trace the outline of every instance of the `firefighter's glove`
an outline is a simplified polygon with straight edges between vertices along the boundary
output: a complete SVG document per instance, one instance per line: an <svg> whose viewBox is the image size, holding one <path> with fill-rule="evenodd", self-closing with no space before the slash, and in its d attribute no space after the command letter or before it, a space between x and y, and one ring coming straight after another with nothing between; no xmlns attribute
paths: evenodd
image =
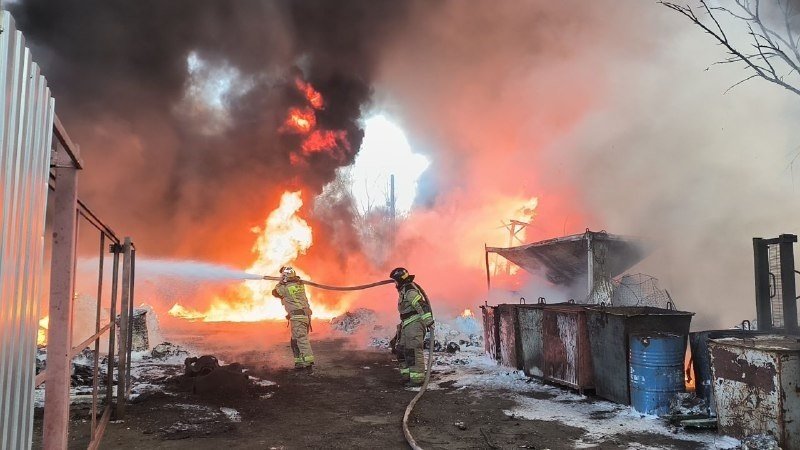
<svg viewBox="0 0 800 450"><path fill-rule="evenodd" d="M273 289L271 293L274 297L278 298L282 298L281 297L278 292L277 289Z"/></svg>

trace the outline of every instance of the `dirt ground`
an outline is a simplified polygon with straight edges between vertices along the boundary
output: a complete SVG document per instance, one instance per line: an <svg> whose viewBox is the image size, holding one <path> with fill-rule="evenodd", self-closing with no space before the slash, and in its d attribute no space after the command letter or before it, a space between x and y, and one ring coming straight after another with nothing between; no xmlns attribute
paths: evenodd
<svg viewBox="0 0 800 450"><path fill-rule="evenodd" d="M101 447L125 449L180 448L203 449L240 448L246 449L353 448L408 449L401 430L401 422L405 407L416 393L400 386L398 372L389 352L357 349L340 339L315 342L317 367L313 375L299 374L287 368L272 368L265 366L264 353L259 350L220 355L229 362L238 361L250 369L251 375L276 382L276 386L254 387L242 398L203 400L190 393L180 392L173 396L159 395L144 397L129 406L124 422L109 424ZM534 421L510 417L502 412L514 403L500 390L495 396L477 395L445 384L440 390L428 391L418 404L411 422L412 433L424 449L510 448L555 449L575 448L573 442L585 433L582 429L548 421ZM658 435L615 436L599 448L630 448L630 442L663 448L690 449L698 445ZM89 440L88 408L72 407L71 449L86 448ZM235 408L241 415L241 422L198 419L192 405L207 406L216 411L221 407ZM195 421L201 431L182 431L173 427L175 423L190 424ZM37 435L41 434L41 416L36 419ZM289 351L286 345L279 345L275 351Z"/></svg>

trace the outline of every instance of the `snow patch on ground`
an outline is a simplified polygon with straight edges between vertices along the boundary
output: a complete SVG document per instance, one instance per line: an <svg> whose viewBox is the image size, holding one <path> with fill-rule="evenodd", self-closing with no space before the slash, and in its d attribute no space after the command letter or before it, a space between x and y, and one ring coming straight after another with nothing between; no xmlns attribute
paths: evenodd
<svg viewBox="0 0 800 450"><path fill-rule="evenodd" d="M468 390L473 395L497 395L498 391L513 400L517 405L503 412L509 416L533 420L554 421L585 430L587 434L573 444L578 448L600 448L602 444L618 435L643 433L663 435L675 439L698 443L698 447L714 449L735 449L741 444L738 440L728 437L721 437L711 433L687 433L654 416L644 416L629 407L596 398L581 395L572 390L544 384L528 377L522 372L498 365L495 361L486 356L481 348L467 348L454 354L434 353L434 373L438 374L429 387L434 389L445 384L462 392ZM630 448L649 448L643 446Z"/></svg>
<svg viewBox="0 0 800 450"><path fill-rule="evenodd" d="M220 410L231 422L237 423L241 422L241 414L236 410L232 408L225 407L221 407Z"/></svg>
<svg viewBox="0 0 800 450"><path fill-rule="evenodd" d="M272 386L277 386L277 383L276 383L272 381L261 379L254 377L250 377L252 383L257 386L265 387Z"/></svg>

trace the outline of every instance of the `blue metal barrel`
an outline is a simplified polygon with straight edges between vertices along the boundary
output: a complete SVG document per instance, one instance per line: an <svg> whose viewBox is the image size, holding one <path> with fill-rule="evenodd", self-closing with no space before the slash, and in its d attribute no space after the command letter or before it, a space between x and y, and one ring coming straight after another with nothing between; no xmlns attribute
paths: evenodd
<svg viewBox="0 0 800 450"><path fill-rule="evenodd" d="M644 334L631 335L629 345L629 372L631 405L637 412L654 415L663 415L668 413L670 402L675 395L685 391L683 366L686 346L686 336L663 333Z"/></svg>

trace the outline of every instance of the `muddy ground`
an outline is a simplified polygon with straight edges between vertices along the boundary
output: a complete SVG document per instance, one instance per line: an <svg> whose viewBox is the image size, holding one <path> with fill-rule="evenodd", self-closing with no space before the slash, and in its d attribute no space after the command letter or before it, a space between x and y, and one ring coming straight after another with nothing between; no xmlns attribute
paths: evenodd
<svg viewBox="0 0 800 450"><path fill-rule="evenodd" d="M400 427L405 407L416 393L400 386L398 372L389 352L353 348L344 339L316 342L317 367L313 375L299 374L288 368L272 368L265 365L264 353L260 351L222 355L228 362L239 361L245 365L253 376L276 382L276 386L252 387L244 398L203 399L186 392L145 396L129 406L123 423L110 423L101 448L139 449L168 448L212 449L229 448L266 449L333 448L338 449L367 448L408 449ZM584 430L555 422L527 420L508 416L502 412L514 404L503 391L496 391L496 395L480 394L445 384L441 390L428 391L418 403L411 425L412 432L423 448L440 449L501 448L560 449L575 448L573 442L584 434ZM682 441L659 435L616 435L612 440L601 444L600 448L629 448L634 441L640 449L650 447L685 449L697 448L698 444ZM72 406L71 448L86 448L89 441L88 408ZM241 421L233 424L218 412L220 407L233 408L241 414ZM40 411L36 421L37 437L41 428ZM287 346L281 344L275 350L288 352ZM216 416L208 417L207 411L216 412Z"/></svg>

